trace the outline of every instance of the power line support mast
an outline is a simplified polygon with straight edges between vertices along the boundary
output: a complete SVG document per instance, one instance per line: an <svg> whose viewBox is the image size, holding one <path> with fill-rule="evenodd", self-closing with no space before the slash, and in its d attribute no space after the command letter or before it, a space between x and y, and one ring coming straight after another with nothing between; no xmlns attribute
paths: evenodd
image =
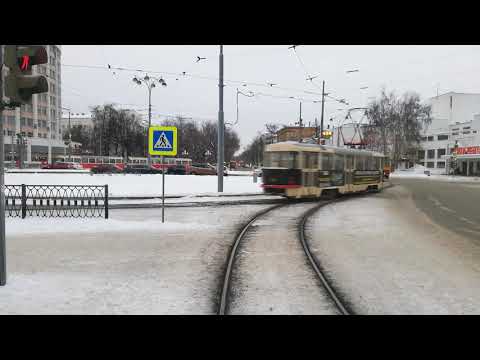
<svg viewBox="0 0 480 360"><path fill-rule="evenodd" d="M323 136L324 116L324 112L325 94L325 90L324 92L325 86L325 81L323 81L322 86L322 106L321 119L320 132L320 136L322 140L320 140L320 143L323 144Z"/></svg>
<svg viewBox="0 0 480 360"><path fill-rule="evenodd" d="M33 94L48 92L48 82L45 76L32 75L32 66L47 63L48 59L47 51L44 46L32 46L0 45L0 286L5 286L7 277L6 266L5 218L4 149L3 122L3 110L5 107L12 108L18 107L23 104L27 104L31 101ZM8 73L4 80L4 67L8 68Z"/></svg>
<svg viewBox="0 0 480 360"><path fill-rule="evenodd" d="M218 192L223 192L223 186L224 164L224 123L223 100L223 92L224 88L223 79L223 45L220 45L219 66L219 102L218 125L218 132L217 136L218 140L217 159L218 190Z"/></svg>

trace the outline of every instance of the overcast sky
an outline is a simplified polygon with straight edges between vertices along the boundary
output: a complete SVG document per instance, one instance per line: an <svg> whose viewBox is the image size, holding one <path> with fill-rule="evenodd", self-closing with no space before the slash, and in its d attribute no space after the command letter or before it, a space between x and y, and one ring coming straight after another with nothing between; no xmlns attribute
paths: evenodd
<svg viewBox="0 0 480 360"><path fill-rule="evenodd" d="M299 97L309 101L302 103L302 117L307 125L321 116L321 103L312 103L321 97L304 91L321 93L322 79L326 82L325 92L338 99L344 98L350 103L349 107L361 107L366 105L371 97L378 96L382 87L398 92L415 91L424 99L440 94L450 91L463 92L480 92L480 46L319 46L303 45L296 48L296 53L286 45L264 46L225 46L224 47L224 72L225 80L224 101L225 121L232 123L236 120L236 87L245 93L252 91L258 95L252 98L239 95L239 122L235 127L241 138L242 147L246 145L266 123L292 124L299 119ZM144 76L144 72L108 71L107 66L138 69L158 72L148 74L163 77L169 86L155 88L152 93L153 122L161 121L166 116L184 115L201 121L218 119L218 46L209 45L175 46L64 46L62 52L62 106L69 108L74 112L88 112L90 106L112 102L140 110L146 110L148 103L146 88L136 85L132 80L134 74ZM325 105L325 118L340 118L346 113L339 110L347 107L327 97ZM184 73L214 78L202 79L195 77L169 75L165 73ZM72 67L66 65L104 66L104 69ZM265 85L244 85L227 81L236 80ZM305 72L312 76L318 76L312 81L307 81ZM297 99L275 98L267 95L294 97ZM197 63L197 56L207 58ZM357 68L358 72L346 73ZM272 87L266 83L277 84Z"/></svg>

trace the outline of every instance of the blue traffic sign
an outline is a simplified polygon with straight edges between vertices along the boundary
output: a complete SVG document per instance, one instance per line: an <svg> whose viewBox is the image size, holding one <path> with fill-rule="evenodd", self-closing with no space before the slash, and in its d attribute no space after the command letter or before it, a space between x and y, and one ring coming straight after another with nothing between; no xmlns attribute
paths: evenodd
<svg viewBox="0 0 480 360"><path fill-rule="evenodd" d="M177 155L177 128L172 126L156 126L149 128L149 151L150 155L173 156Z"/></svg>

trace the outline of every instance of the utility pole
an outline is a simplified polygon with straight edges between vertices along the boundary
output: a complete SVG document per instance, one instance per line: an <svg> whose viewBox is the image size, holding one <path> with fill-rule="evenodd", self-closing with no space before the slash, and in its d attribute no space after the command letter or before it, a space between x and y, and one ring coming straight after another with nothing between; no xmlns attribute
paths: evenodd
<svg viewBox="0 0 480 360"><path fill-rule="evenodd" d="M5 229L5 200L4 167L4 137L3 132L4 128L3 113L4 108L3 97L4 92L3 89L3 68L4 60L3 45L0 45L0 286L5 286L6 284L7 271L6 266L6 252Z"/></svg>
<svg viewBox="0 0 480 360"><path fill-rule="evenodd" d="M323 81L322 84L322 106L321 119L320 132L320 136L323 140L323 135L324 115L324 111L325 93L325 81ZM322 143L321 140L320 143Z"/></svg>
<svg viewBox="0 0 480 360"><path fill-rule="evenodd" d="M150 86L148 86L149 96L149 114L148 127L150 130L151 124L151 93L152 87ZM146 165L151 166L151 156L149 151L148 150L148 139L146 142L146 143L147 163L148 164ZM162 166L163 164L163 156L162 158ZM163 165L162 168L163 170ZM148 134L148 132L146 133ZM146 136L148 137L148 135Z"/></svg>
<svg viewBox="0 0 480 360"><path fill-rule="evenodd" d="M223 192L223 184L224 162L224 122L223 99L223 92L224 88L223 79L223 45L220 45L219 64L219 102L218 125L218 132L217 136L218 140L217 153L217 165L218 187L218 192Z"/></svg>
<svg viewBox="0 0 480 360"><path fill-rule="evenodd" d="M299 127L302 127L303 124L302 119L302 104L300 101L300 105L299 120Z"/></svg>
<svg viewBox="0 0 480 360"><path fill-rule="evenodd" d="M317 140L317 143L320 144L320 143L318 124L317 118L315 118L315 136Z"/></svg>

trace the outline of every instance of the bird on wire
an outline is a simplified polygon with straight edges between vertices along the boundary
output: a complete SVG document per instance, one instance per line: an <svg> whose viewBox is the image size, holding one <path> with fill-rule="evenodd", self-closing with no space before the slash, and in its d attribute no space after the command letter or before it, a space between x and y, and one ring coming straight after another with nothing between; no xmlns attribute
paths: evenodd
<svg viewBox="0 0 480 360"><path fill-rule="evenodd" d="M206 60L206 58L204 57L197 56L197 62L196 60L197 63L201 61L202 60Z"/></svg>

